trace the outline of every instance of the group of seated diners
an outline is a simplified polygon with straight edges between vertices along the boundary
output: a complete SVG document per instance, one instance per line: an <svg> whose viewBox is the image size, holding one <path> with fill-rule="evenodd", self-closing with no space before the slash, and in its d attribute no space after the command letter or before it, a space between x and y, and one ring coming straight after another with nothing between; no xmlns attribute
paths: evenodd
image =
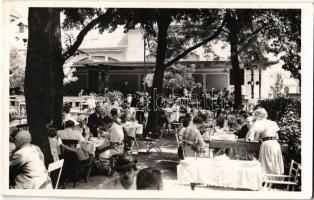
<svg viewBox="0 0 314 200"><path fill-rule="evenodd" d="M218 138L222 140L229 140L229 138L234 138L235 142L237 139L248 142L261 142L258 159L262 166L263 173L276 174L284 174L284 167L281 149L278 139L279 139L278 134L279 128L276 122L267 119L267 112L263 107L258 107L255 111L251 112L251 115L244 112L241 113L239 119L235 120L233 116L228 113L228 111L223 111L214 119L215 123L210 124L211 134L211 138ZM185 156L192 156L209 157L209 151L208 144L204 141L204 137L202 136L206 131L208 118L202 116L199 111L198 115L193 115L190 113L186 113L180 118L181 126L178 133L178 137L181 142L187 144L185 150ZM219 151L223 153L231 149L224 149L224 151Z"/></svg>
<svg viewBox="0 0 314 200"><path fill-rule="evenodd" d="M62 158L63 150L75 152L91 140L91 137L95 137L102 138L108 141L108 142L101 146L97 147L97 159L102 161L110 158L112 155L124 153L124 132L119 118L115 109L111 109L111 116L105 115L101 106L96 106L95 111L88 118L84 115L79 115L75 120L70 117L64 119L63 129L57 130L49 125L52 123L47 124L47 134L53 161L57 161ZM31 134L27 131L14 132L16 134L11 134L10 141L10 166L21 169L17 170L13 170L12 176L11 187L18 188L38 188L49 187L39 185L42 181L47 179L47 172L44 161L44 156L40 148L32 144L31 143ZM74 140L78 142L75 146L63 144L64 140ZM34 152L34 154L30 154L30 152ZM19 175L16 176L17 172Z"/></svg>
<svg viewBox="0 0 314 200"><path fill-rule="evenodd" d="M31 144L32 138L29 131L19 131L14 136L14 141L16 148L10 158L10 189L52 189L52 182L46 168L43 153L38 146ZM125 190L162 190L163 188L162 173L158 169L150 167L145 168L136 173L137 168L136 166L137 162L131 155L125 154L119 154L115 166L115 170L117 171L118 175L108 180L103 181L103 183L98 186L98 189Z"/></svg>

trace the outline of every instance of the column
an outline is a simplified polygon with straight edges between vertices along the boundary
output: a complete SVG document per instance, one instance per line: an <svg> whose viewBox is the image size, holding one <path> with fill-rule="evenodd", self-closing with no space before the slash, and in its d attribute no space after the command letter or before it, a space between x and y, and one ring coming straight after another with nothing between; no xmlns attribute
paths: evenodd
<svg viewBox="0 0 314 200"><path fill-rule="evenodd" d="M141 74L139 73L137 73L137 81L138 79L137 84L137 90L140 91L141 91L141 85L142 83L141 78Z"/></svg>
<svg viewBox="0 0 314 200"><path fill-rule="evenodd" d="M203 84L202 82L203 86L203 92L204 90L204 89L208 89L206 83L206 75L208 74L204 73L202 74L203 76Z"/></svg>
<svg viewBox="0 0 314 200"><path fill-rule="evenodd" d="M255 85L254 80L255 82L254 77L254 69L252 65L251 68L251 83L250 81L251 89L251 99L254 99L254 83Z"/></svg>
<svg viewBox="0 0 314 200"><path fill-rule="evenodd" d="M104 81L105 79L104 84L104 93L108 92L109 90L109 70L107 66L104 71Z"/></svg>
<svg viewBox="0 0 314 200"><path fill-rule="evenodd" d="M98 92L100 95L102 88L102 73L100 69L98 67Z"/></svg>
<svg viewBox="0 0 314 200"><path fill-rule="evenodd" d="M259 66L259 99L261 99L261 93L262 87L261 89L262 83L262 79L261 72L262 72L261 69L262 71L261 67L263 66Z"/></svg>

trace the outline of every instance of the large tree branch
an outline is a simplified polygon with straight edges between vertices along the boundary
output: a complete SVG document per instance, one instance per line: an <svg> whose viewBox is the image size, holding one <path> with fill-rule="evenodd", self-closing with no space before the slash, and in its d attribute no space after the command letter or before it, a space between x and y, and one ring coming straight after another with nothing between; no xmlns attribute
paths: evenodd
<svg viewBox="0 0 314 200"><path fill-rule="evenodd" d="M108 17L110 14L109 13L107 9L106 13L103 14L94 19L85 26L79 33L77 37L75 42L64 52L62 56L63 58L63 63L69 58L74 55L74 54L77 50L79 48L88 32L92 29L98 24L102 21L108 18Z"/></svg>
<svg viewBox="0 0 314 200"><path fill-rule="evenodd" d="M238 43L240 45L247 41L251 40L253 37L265 28L266 28L267 25L265 24L259 28L255 30L251 33L250 37L246 38L245 38Z"/></svg>
<svg viewBox="0 0 314 200"><path fill-rule="evenodd" d="M260 32L260 31L264 29L269 28L269 26L263 26L253 32L252 33L247 39L243 40L238 44L241 45L241 49L240 47L237 53L238 54L240 54L250 43L253 39L255 39L256 34Z"/></svg>
<svg viewBox="0 0 314 200"><path fill-rule="evenodd" d="M183 58L187 55L192 51L198 48L214 39L218 37L222 30L225 24L226 21L225 18L220 26L213 35L207 38L201 42L187 49L183 52L165 64L166 67L170 66L176 62Z"/></svg>

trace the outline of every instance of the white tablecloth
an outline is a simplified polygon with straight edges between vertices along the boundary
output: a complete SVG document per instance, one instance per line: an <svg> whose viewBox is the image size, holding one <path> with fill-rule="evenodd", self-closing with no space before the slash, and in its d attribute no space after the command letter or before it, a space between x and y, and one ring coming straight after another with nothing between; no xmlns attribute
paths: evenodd
<svg viewBox="0 0 314 200"><path fill-rule="evenodd" d="M200 183L208 185L215 186L234 188L239 188L255 190L260 190L262 187L262 177L261 164L257 161L222 160L218 160L206 158L197 158L196 161L194 157L186 157L177 167L177 175L179 183L181 184Z"/></svg>
<svg viewBox="0 0 314 200"><path fill-rule="evenodd" d="M85 143L83 143L81 144L82 148L91 154L95 155L96 148L105 145L103 146L108 146L110 145L110 141L105 138L103 138L91 137L90 140L89 140Z"/></svg>
<svg viewBox="0 0 314 200"><path fill-rule="evenodd" d="M134 123L124 123L126 124L122 124L122 125L125 129L127 133L128 136L132 137L136 137L137 134L141 135L143 132L143 126L142 124Z"/></svg>

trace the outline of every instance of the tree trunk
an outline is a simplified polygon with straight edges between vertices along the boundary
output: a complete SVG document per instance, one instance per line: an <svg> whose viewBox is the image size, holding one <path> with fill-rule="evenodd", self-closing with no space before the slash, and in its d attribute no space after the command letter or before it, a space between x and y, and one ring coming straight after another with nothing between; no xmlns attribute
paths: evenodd
<svg viewBox="0 0 314 200"><path fill-rule="evenodd" d="M62 97L63 77L61 40L60 19L60 11L56 8L29 8L29 34L26 65L25 80L25 93L27 117L30 132L32 136L32 143L39 146L43 152L45 157L45 164L47 165L53 161L50 149L48 138L46 125L53 120L53 123L56 128L60 128L62 121L62 107L63 101Z"/></svg>
<svg viewBox="0 0 314 200"><path fill-rule="evenodd" d="M229 29L229 37L228 37L230 44L231 48L230 53L231 51L231 62L233 71L234 89L235 96L234 97L234 109L241 109L242 105L242 95L240 77L241 76L240 71L239 61L238 50L238 40L239 28L237 20L234 15L232 15L231 11L229 11L226 18L227 20L227 25Z"/></svg>
<svg viewBox="0 0 314 200"><path fill-rule="evenodd" d="M157 21L158 29L158 39L157 52L156 65L155 69L151 94L150 112L149 113L147 125L146 132L155 132L159 131L160 116L161 106L161 102L162 98L157 98L161 95L163 95L163 82L164 74L166 67L164 62L167 48L167 33L169 25L170 25L171 19L168 12L164 10L159 12L159 17Z"/></svg>

